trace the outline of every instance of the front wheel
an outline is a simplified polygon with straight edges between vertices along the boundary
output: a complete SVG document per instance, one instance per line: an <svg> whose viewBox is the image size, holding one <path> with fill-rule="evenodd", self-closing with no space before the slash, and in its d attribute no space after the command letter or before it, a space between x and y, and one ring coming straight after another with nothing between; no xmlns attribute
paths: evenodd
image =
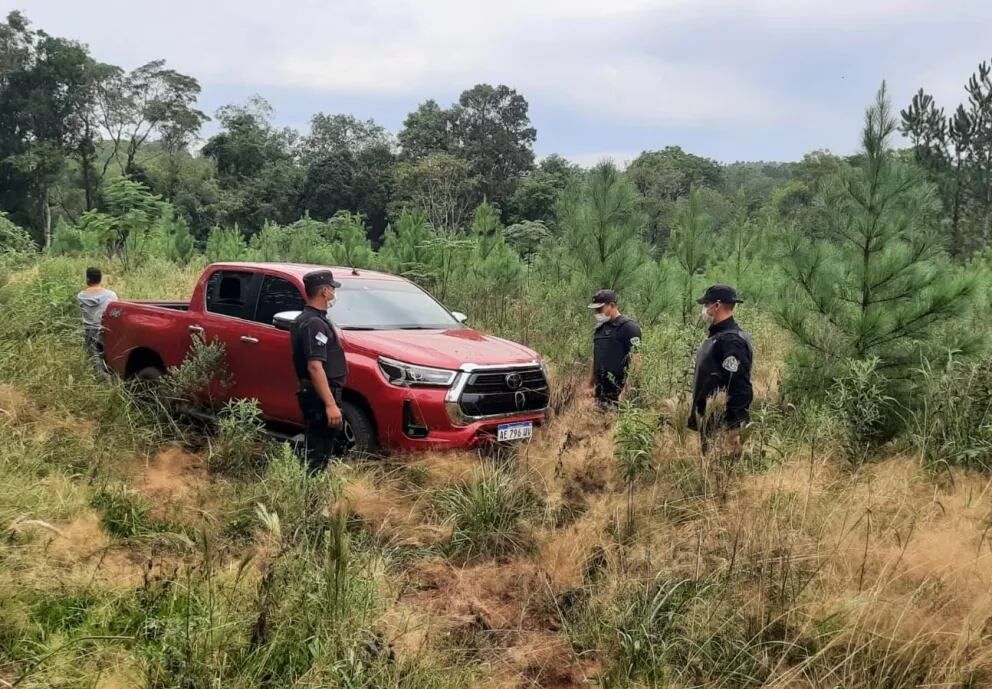
<svg viewBox="0 0 992 689"><path fill-rule="evenodd" d="M378 445L374 423L367 412L360 407L345 400L341 405L343 420L342 436L343 434L342 450L349 455L374 455L378 453Z"/></svg>

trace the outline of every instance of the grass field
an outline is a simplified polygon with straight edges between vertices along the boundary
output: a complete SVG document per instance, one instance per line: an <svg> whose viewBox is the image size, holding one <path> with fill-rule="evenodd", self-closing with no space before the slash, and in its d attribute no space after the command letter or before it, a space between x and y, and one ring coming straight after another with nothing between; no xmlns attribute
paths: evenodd
<svg viewBox="0 0 992 689"><path fill-rule="evenodd" d="M975 688L992 686L992 483L987 475L955 469L927 470L913 444L894 441L866 462L849 462L833 418L822 409L788 409L778 402L777 385L789 342L760 310L741 314L757 341L755 422L738 467L700 456L694 435L683 432L685 374L699 332L661 325L647 334L634 405L615 416L602 415L578 396L570 362L556 362L554 415L533 441L510 452L429 454L333 465L326 475L309 479L293 455L236 424L211 435L138 400L122 383L95 378L84 361L72 298L83 263L75 259L48 259L10 272L0 302L0 687L410 687L716 687ZM153 262L108 286L131 298L187 296L200 269Z"/></svg>

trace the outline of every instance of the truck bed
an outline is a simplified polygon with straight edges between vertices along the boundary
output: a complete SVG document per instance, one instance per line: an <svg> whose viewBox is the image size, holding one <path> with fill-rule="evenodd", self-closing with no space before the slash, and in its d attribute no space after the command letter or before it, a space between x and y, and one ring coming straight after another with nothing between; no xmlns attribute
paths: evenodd
<svg viewBox="0 0 992 689"><path fill-rule="evenodd" d="M136 304L144 306L149 306L179 311L188 311L189 307L188 302L176 301L163 301L141 300L121 300L123 303Z"/></svg>

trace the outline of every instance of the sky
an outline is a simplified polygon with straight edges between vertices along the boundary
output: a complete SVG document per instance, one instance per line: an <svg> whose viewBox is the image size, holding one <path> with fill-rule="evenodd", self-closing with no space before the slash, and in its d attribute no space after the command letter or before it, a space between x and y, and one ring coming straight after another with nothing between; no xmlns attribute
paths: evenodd
<svg viewBox="0 0 992 689"><path fill-rule="evenodd" d="M199 104L205 112L261 94L274 106L276 123L305 129L313 112L347 112L398 132L407 113L429 97L446 106L475 83L506 83L526 97L538 135L534 150L541 157L556 152L587 166L607 157L623 165L640 152L672 145L718 160L796 160L815 148L846 154L856 151L865 108L885 79L898 111L921 86L949 111L965 99L963 86L980 61L992 59L992 0L489 0L134 0L2 0L0 10L19 9L40 29L87 43L96 59L129 68L163 57L171 67L198 78L203 90Z"/></svg>

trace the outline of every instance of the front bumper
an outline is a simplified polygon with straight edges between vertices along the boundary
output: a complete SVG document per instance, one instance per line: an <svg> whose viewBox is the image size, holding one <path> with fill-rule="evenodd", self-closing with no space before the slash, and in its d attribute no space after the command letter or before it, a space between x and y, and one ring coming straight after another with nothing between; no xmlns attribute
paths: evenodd
<svg viewBox="0 0 992 689"><path fill-rule="evenodd" d="M522 416L507 417L497 420L475 422L465 427L430 428L426 438L411 438L401 431L392 435L387 444L394 449L404 451L449 450L470 449L495 442L499 424L532 421L536 427L542 425L546 419L546 411Z"/></svg>
<svg viewBox="0 0 992 689"><path fill-rule="evenodd" d="M547 406L507 413L486 414L475 416L467 414L460 403L469 375L479 372L534 369L535 363L517 366L465 366L450 388L391 388L397 393L389 406L389 417L384 424L380 422L380 442L385 446L401 450L454 449L469 449L495 441L498 427L503 424L531 421L538 427L547 419ZM427 431L425 437L418 437L420 433L410 431L412 425Z"/></svg>

